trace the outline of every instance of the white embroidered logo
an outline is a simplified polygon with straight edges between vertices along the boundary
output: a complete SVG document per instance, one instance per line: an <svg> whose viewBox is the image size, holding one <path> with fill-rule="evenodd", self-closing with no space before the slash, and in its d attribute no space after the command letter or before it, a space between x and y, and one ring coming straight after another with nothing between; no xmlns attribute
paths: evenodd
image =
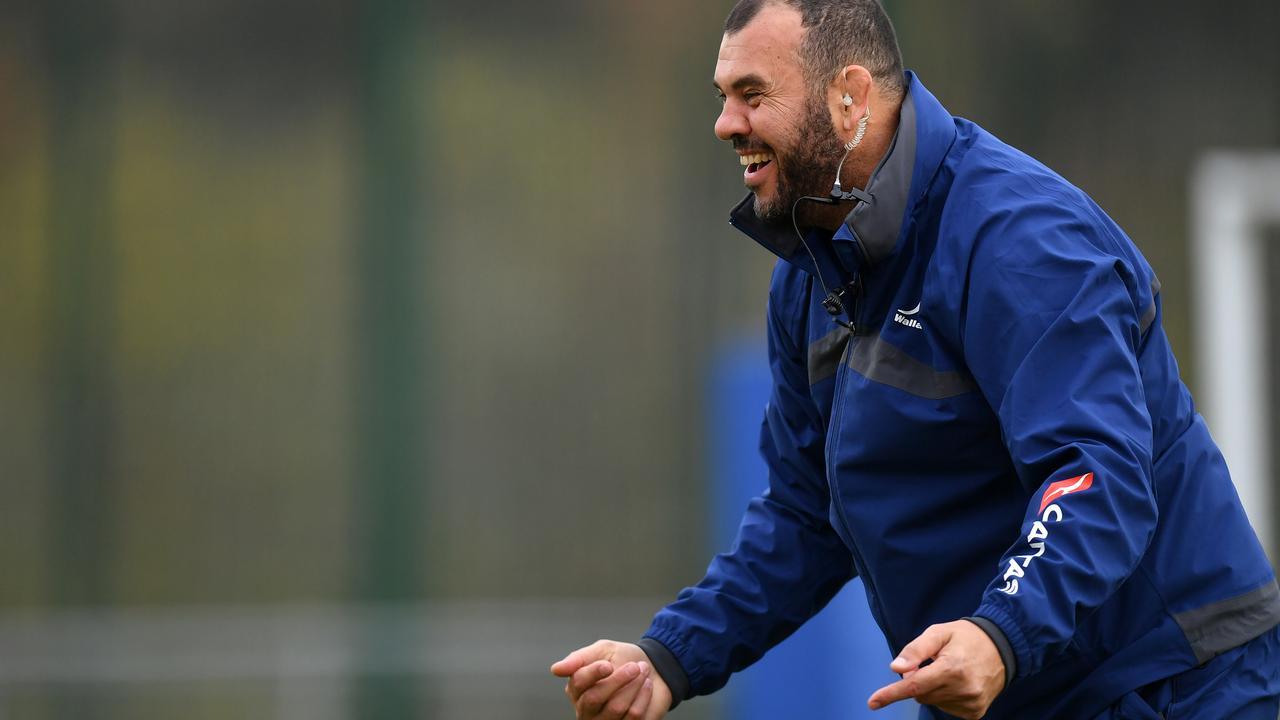
<svg viewBox="0 0 1280 720"><path fill-rule="evenodd" d="M894 316L894 321L902 325L919 330L923 329L922 324L914 316L921 310L921 303L918 302L916 306L909 310L898 309Z"/></svg>

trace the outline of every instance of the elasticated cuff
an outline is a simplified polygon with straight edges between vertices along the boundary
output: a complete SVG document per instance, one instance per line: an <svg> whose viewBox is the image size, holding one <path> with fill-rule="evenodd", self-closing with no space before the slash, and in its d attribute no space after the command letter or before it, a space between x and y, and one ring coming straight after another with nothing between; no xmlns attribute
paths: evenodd
<svg viewBox="0 0 1280 720"><path fill-rule="evenodd" d="M997 649L1004 666L1005 674L1005 681L1004 685L1006 689L1016 674L1016 657L1007 636L995 623L984 617L971 616L963 618L975 624L991 638Z"/></svg>
<svg viewBox="0 0 1280 720"><path fill-rule="evenodd" d="M1033 652L1021 628L999 604L997 598L983 603L974 612L972 616L986 618L999 628L1004 634L1012 649L1015 660L1014 679L1037 673L1042 667L1043 657Z"/></svg>
<svg viewBox="0 0 1280 720"><path fill-rule="evenodd" d="M678 704L689 696L690 690L690 682L684 669L672 652L662 643L651 637L644 637L637 643L649 658L652 665L671 691L672 699L669 710L674 710Z"/></svg>

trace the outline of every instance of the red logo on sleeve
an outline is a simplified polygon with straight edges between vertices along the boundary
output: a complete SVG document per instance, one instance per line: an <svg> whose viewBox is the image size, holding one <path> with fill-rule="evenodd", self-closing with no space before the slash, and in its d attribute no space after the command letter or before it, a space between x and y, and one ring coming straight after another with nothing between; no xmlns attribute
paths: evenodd
<svg viewBox="0 0 1280 720"><path fill-rule="evenodd" d="M1091 486L1094 476L1092 472L1083 475L1054 482L1050 484L1043 495L1039 510L1041 514L1047 506L1056 499L1069 494L1086 490Z"/></svg>

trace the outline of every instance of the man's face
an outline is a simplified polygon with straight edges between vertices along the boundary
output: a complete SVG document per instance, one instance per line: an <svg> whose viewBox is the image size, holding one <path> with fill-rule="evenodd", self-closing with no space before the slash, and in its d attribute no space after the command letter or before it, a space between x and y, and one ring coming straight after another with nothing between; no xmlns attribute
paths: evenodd
<svg viewBox="0 0 1280 720"><path fill-rule="evenodd" d="M806 195L826 196L842 153L842 143L835 131L825 95L809 93L796 53L804 33L799 12L789 6L767 4L744 29L723 38L713 79L725 102L715 126L716 136L732 143L745 167L744 183L755 194L755 212L763 220L775 222L786 218L797 198Z"/></svg>

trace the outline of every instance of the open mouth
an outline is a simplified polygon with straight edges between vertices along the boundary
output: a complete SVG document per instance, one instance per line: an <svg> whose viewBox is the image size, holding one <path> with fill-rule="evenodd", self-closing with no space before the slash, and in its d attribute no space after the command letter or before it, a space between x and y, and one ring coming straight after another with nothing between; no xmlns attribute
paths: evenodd
<svg viewBox="0 0 1280 720"><path fill-rule="evenodd" d="M740 164L746 167L743 178L749 181L754 180L772 164L774 157L769 153L755 153L740 155Z"/></svg>

